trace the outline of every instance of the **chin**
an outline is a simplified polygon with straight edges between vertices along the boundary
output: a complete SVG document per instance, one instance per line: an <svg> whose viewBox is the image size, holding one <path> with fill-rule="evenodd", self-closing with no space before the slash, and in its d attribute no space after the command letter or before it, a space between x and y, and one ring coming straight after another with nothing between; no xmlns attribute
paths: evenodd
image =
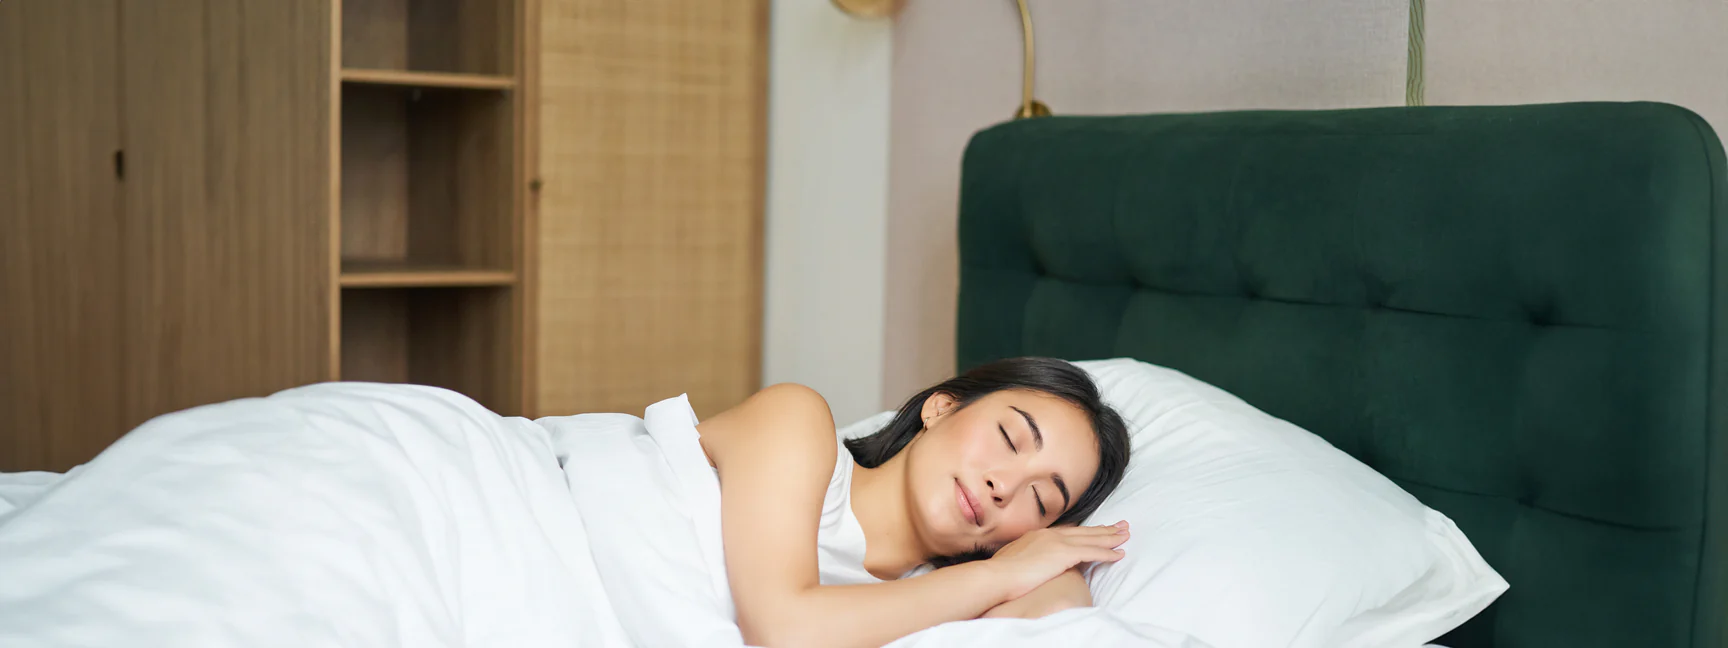
<svg viewBox="0 0 1728 648"><path fill-rule="evenodd" d="M921 509L921 526L927 545L939 553L949 553L972 549L982 542L976 526L972 525L957 515L953 504L942 498L926 498L925 505Z"/></svg>

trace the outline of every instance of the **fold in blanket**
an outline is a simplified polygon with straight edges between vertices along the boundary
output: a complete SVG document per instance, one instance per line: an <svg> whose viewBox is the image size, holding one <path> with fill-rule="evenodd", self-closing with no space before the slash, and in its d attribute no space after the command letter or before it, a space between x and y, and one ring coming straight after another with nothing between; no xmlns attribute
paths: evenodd
<svg viewBox="0 0 1728 648"><path fill-rule="evenodd" d="M626 645L586 549L585 532L543 428L525 420L500 418L455 393L419 387L349 384L316 386L184 411L149 422L0 522L0 646L445 646Z"/></svg>

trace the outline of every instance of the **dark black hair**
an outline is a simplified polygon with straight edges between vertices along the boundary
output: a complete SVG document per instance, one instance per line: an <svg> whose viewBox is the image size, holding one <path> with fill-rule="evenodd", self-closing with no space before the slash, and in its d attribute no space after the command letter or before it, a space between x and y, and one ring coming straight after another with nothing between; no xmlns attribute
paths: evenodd
<svg viewBox="0 0 1728 648"><path fill-rule="evenodd" d="M1025 390L1057 397L1078 407L1086 414L1095 433L1099 452L1099 465L1094 478L1072 506L1055 520L1053 526L1081 522L1093 513L1120 483L1128 465L1130 445L1126 424L1118 413L1104 403L1096 386L1087 373L1073 364L1060 359L1043 357L1022 357L1000 360L982 365L922 391L905 401L889 424L874 434L847 440L846 446L856 462L866 468L876 468L898 454L924 429L922 410L926 400L941 392L955 399L955 412L992 393L1007 390ZM989 557L995 549L981 548L961 555L940 557L931 561L933 566L940 567Z"/></svg>

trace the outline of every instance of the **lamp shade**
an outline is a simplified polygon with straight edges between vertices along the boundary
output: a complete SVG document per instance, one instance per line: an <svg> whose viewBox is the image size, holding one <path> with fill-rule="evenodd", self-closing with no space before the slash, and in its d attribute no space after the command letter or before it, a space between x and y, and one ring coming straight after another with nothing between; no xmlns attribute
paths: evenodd
<svg viewBox="0 0 1728 648"><path fill-rule="evenodd" d="M891 16L900 8L901 0L831 0L834 5L842 11L851 15L868 18L878 18Z"/></svg>

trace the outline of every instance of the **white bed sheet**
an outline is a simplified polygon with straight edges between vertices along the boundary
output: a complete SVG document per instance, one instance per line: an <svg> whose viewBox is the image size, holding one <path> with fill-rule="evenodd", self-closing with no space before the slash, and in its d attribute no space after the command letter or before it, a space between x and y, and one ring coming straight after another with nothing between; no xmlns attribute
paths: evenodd
<svg viewBox="0 0 1728 648"><path fill-rule="evenodd" d="M688 645L741 646L731 615L718 541L718 486L700 459L690 416L671 406L649 411L647 419L610 415L532 421L499 417L455 393L430 388L341 382L175 413L148 423L65 477L34 472L0 476L0 646L611 646L656 645L667 636L689 639ZM979 620L947 624L901 639L894 648L1068 645L1205 648L1194 641L1088 608L1036 620ZM642 530L670 531L664 540L646 539ZM644 524L620 524L625 514Z"/></svg>

